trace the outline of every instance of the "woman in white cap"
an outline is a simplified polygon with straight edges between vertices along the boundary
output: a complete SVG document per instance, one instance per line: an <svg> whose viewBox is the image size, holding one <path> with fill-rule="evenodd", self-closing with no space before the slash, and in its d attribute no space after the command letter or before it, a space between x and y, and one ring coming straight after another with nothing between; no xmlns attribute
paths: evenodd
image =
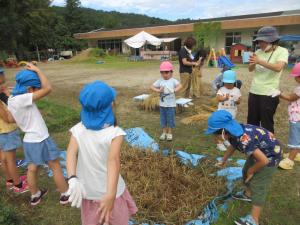
<svg viewBox="0 0 300 225"><path fill-rule="evenodd" d="M280 38L275 27L266 26L261 28L258 32L254 41L260 46L260 49L255 52L250 58L249 67L249 71L254 73L249 95L248 104L248 114L247 123L252 125L261 126L274 133L274 122L273 118L279 103L279 97L277 91L279 87L280 78L283 70L288 61L288 50L282 47L278 46L278 43Z"/></svg>

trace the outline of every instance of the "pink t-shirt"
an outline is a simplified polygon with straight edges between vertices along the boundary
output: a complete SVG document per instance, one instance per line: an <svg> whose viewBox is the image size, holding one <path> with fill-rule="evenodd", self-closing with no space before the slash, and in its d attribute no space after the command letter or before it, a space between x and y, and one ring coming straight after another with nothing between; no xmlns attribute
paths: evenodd
<svg viewBox="0 0 300 225"><path fill-rule="evenodd" d="M294 93L298 96L299 96L299 99L290 103L288 107L289 119L289 121L294 122L300 122L300 86L299 86L294 89Z"/></svg>

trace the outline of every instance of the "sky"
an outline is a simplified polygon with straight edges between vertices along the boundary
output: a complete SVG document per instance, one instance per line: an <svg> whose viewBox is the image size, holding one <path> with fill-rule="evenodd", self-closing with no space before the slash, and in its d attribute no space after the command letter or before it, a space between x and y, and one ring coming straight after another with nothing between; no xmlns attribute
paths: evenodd
<svg viewBox="0 0 300 225"><path fill-rule="evenodd" d="M81 0L81 6L89 8L98 9L106 11L115 11L127 13L132 13L143 14L164 19L172 20L183 19L187 18L194 19L214 18L218 17L240 15L260 13L280 11L300 9L300 0L108 0ZM63 6L65 4L65 0L53 0L53 5Z"/></svg>

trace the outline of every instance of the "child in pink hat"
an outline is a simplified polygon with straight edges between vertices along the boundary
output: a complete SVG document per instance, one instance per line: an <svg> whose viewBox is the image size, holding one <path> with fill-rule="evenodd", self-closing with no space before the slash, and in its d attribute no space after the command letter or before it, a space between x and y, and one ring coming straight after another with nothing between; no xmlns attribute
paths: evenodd
<svg viewBox="0 0 300 225"><path fill-rule="evenodd" d="M289 107L288 105L289 121L289 133L288 146L290 150L289 157L284 159L279 163L279 167L286 170L292 169L294 165L294 160L300 158L298 153L300 152L300 63L297 63L292 70L290 76L294 78L298 85L294 90L294 92L289 94L280 93L280 98L281 98L290 102Z"/></svg>
<svg viewBox="0 0 300 225"><path fill-rule="evenodd" d="M171 141L173 140L172 129L175 128L175 120L176 104L176 100L175 93L179 91L182 87L178 80L172 77L173 73L173 65L169 61L165 61L161 63L160 68L161 78L154 82L152 86L151 85L151 90L160 93L160 124L163 131L162 135L160 136L160 140L164 140Z"/></svg>

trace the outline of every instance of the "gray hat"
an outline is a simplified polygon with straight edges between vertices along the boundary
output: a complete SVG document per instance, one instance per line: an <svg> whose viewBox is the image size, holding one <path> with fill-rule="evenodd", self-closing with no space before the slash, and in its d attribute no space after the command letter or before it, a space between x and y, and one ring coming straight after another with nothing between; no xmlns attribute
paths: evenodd
<svg viewBox="0 0 300 225"><path fill-rule="evenodd" d="M264 41L270 43L274 42L280 39L280 37L276 28L271 26L267 26L260 28L255 36L257 37L252 41Z"/></svg>

